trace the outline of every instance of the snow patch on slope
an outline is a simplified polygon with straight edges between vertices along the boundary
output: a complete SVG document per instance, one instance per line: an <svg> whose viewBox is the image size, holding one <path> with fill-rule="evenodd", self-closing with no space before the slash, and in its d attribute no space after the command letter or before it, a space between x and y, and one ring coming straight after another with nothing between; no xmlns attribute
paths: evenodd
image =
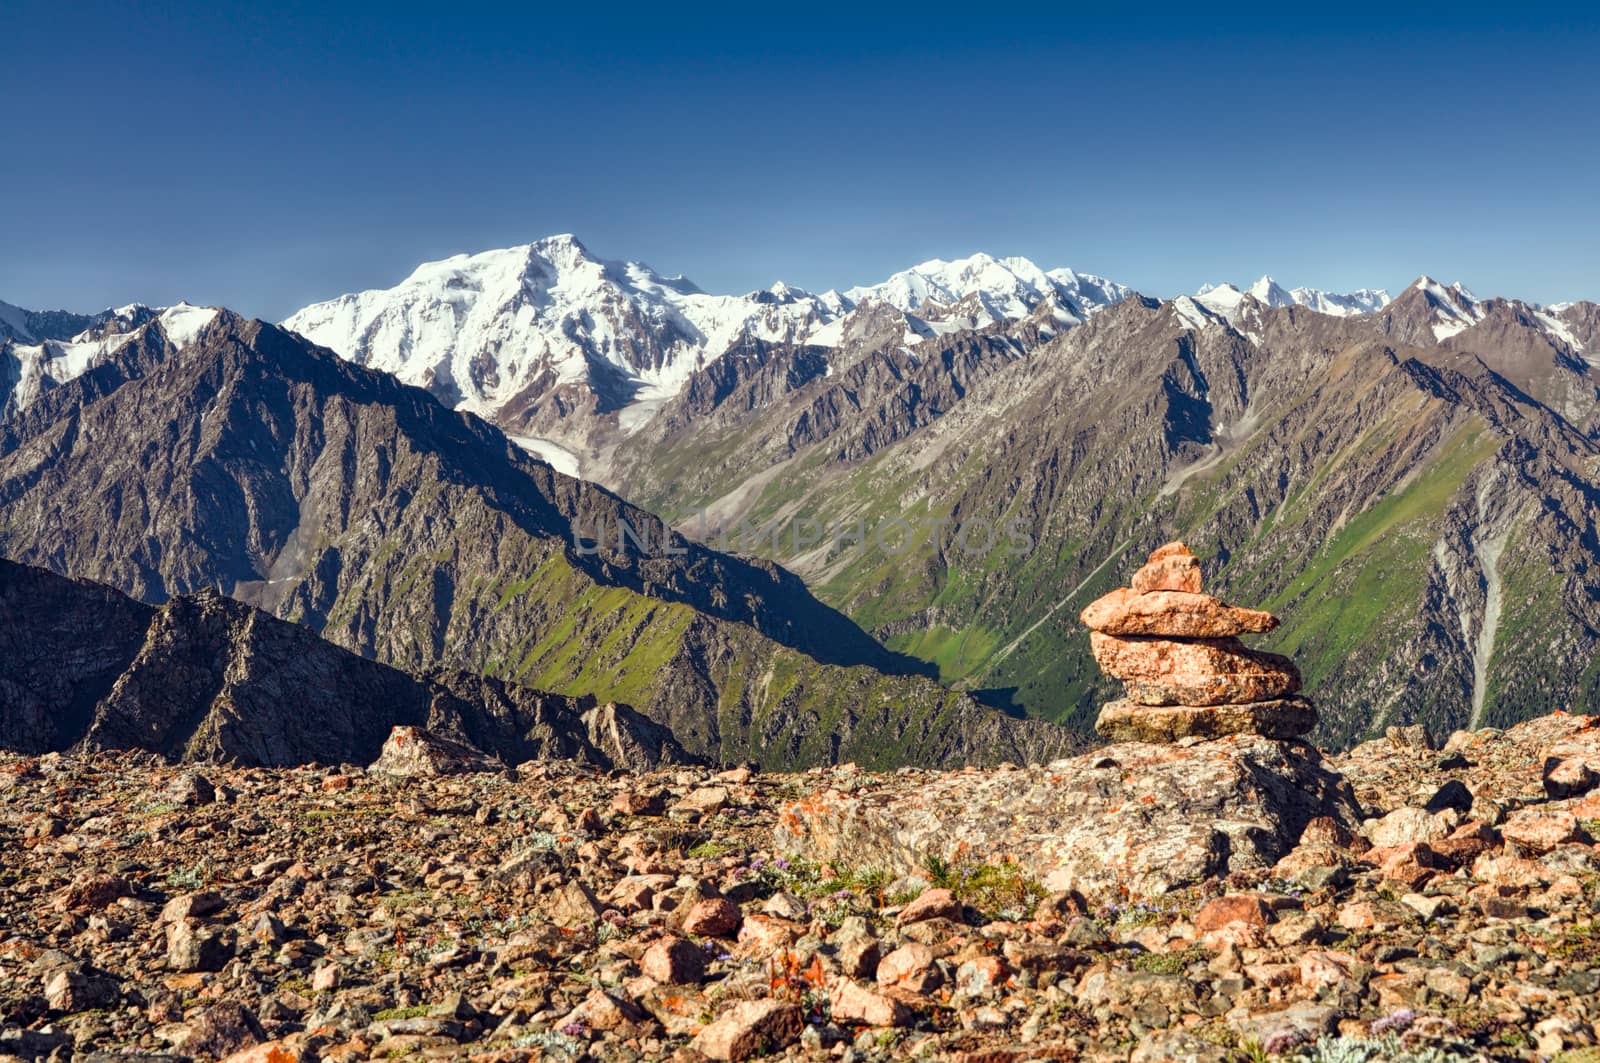
<svg viewBox="0 0 1600 1063"><path fill-rule="evenodd" d="M1566 344L1574 353L1580 356L1585 355L1584 346L1576 335L1566 323L1545 310L1535 310L1533 315L1543 329L1559 340Z"/></svg>
<svg viewBox="0 0 1600 1063"><path fill-rule="evenodd" d="M1486 312L1484 305L1468 290L1459 281L1447 287L1427 276L1422 276L1411 286L1423 292L1433 310L1431 330L1436 340L1441 342L1461 332L1482 320Z"/></svg>
<svg viewBox="0 0 1600 1063"><path fill-rule="evenodd" d="M1170 303L1174 313L1185 326L1200 329L1226 320L1226 313L1203 304L1196 298L1188 296L1179 296Z"/></svg>
<svg viewBox="0 0 1600 1063"><path fill-rule="evenodd" d="M9 397L9 405L14 410L21 410L32 404L45 391L76 378L126 345L136 333L120 333L97 339L89 339L85 333L69 341L46 340L36 345L13 344L9 349L10 357L16 360L15 385ZM0 412L4 411L6 403L0 401Z"/></svg>
<svg viewBox="0 0 1600 1063"><path fill-rule="evenodd" d="M183 302L162 312L158 319L166 336L176 347L183 348L195 342L199 335L216 317L219 311L215 308L197 307Z"/></svg>
<svg viewBox="0 0 1600 1063"><path fill-rule="evenodd" d="M568 449L550 440L539 437L514 435L508 434L508 438L519 447L550 465L559 472L570 477L579 478L581 465L579 457Z"/></svg>

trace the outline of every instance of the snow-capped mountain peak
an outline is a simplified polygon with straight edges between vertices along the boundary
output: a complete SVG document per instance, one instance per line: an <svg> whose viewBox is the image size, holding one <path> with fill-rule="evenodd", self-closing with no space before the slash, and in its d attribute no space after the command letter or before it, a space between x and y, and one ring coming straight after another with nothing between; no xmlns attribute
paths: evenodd
<svg viewBox="0 0 1600 1063"><path fill-rule="evenodd" d="M157 319L163 332L174 346L181 348L193 343L204 329L217 317L219 310L213 307L198 307L184 301L161 311Z"/></svg>
<svg viewBox="0 0 1600 1063"><path fill-rule="evenodd" d="M1191 297L1181 296L1178 299L1187 299L1231 320L1236 316L1246 293L1231 283L1206 284ZM1179 313L1185 313L1186 308Z"/></svg>
<svg viewBox="0 0 1600 1063"><path fill-rule="evenodd" d="M1447 287L1427 275L1422 275L1407 290L1416 291L1432 310L1431 330L1436 340L1442 341L1461 332L1482 320L1486 312L1486 306L1458 281Z"/></svg>
<svg viewBox="0 0 1600 1063"><path fill-rule="evenodd" d="M874 285L816 294L782 283L740 296L708 294L681 276L665 276L640 263L603 261L565 233L518 246L424 263L395 287L356 293L303 308L283 324L355 361L394 373L405 381L427 387L446 402L489 414L517 429L526 423L529 406L565 387L584 389L599 398L599 412L659 402L678 391L696 369L720 356L742 338L833 346L852 334L843 320L869 304L886 304L904 315L907 345L940 333L1023 319L1046 298L1054 299L1070 320L1079 320L1132 292L1108 280L1067 270L1047 272L1025 258L998 258L982 253L951 261L932 259ZM584 405L577 391L561 402ZM637 426L642 416L628 415L621 422Z"/></svg>
<svg viewBox="0 0 1600 1063"><path fill-rule="evenodd" d="M0 415L26 408L44 392L76 378L117 353L135 337L148 328L158 328L171 347L181 349L193 343L220 311L183 302L168 308L154 308L136 303L105 310L98 314L76 319L87 326L66 339L44 338L33 344L0 341Z"/></svg>
<svg viewBox="0 0 1600 1063"><path fill-rule="evenodd" d="M1243 297L1247 294L1258 303L1271 307L1302 306L1318 312L1335 316L1349 316L1376 312L1390 301L1389 293L1381 289L1360 289L1347 293L1332 293L1309 287L1286 289L1270 276L1264 275L1244 291L1230 283L1203 285L1192 297L1203 305L1233 320L1237 317Z"/></svg>
<svg viewBox="0 0 1600 1063"><path fill-rule="evenodd" d="M1292 305L1297 302L1289 291L1280 286L1274 279L1264 275L1248 289L1248 293L1254 298L1265 305L1276 307Z"/></svg>
<svg viewBox="0 0 1600 1063"><path fill-rule="evenodd" d="M1132 290L1101 278L1065 269L1046 271L1024 257L997 258L982 252L958 260L932 259L896 273L877 285L852 287L841 294L853 304L873 298L911 313L930 305L949 306L975 295L994 319L1021 319L1047 296L1055 294L1065 306L1084 316L1128 296Z"/></svg>
<svg viewBox="0 0 1600 1063"><path fill-rule="evenodd" d="M623 405L644 388L673 392L708 358L719 356L742 334L770 340L796 339L819 313L810 299L796 290L773 291L771 297L708 295L681 276L664 276L642 263L605 261L594 256L575 237L563 234L521 245L424 264L394 288L365 291L303 308L283 324L353 360L388 371L433 391L446 401L480 411L497 410L512 399L583 381L599 392L606 407Z"/></svg>

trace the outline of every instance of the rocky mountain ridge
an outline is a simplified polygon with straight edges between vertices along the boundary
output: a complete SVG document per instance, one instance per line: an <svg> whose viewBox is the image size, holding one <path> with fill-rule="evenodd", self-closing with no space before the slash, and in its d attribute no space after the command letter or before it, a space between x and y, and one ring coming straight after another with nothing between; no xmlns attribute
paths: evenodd
<svg viewBox="0 0 1600 1063"><path fill-rule="evenodd" d="M1424 722L1441 732L1472 722L1506 722L1590 697L1587 662L1596 629L1589 564L1597 495L1594 303L1545 308L1506 299L1482 300L1422 278L1376 313L1335 317L1297 306L1269 306L1246 293L1228 316L1186 297L1167 302L1130 298L1065 331L1024 335L1018 326L991 328L920 348L914 360L871 353L843 376L814 373L805 350L777 344L726 366L714 388L697 381L616 453L617 488L693 533L751 525L745 543L801 573L820 595L898 649L938 663L945 678L1086 729L1105 694L1080 633L1063 621L1115 584L1116 567L1170 539L1185 538L1205 556L1206 578L1231 596L1262 603L1287 618L1266 648L1297 655L1306 669L1307 690L1324 706L1322 739L1347 743L1395 721ZM907 520L917 532L911 549L889 554L792 536L797 515L826 528ZM961 526L1000 528L1025 526L1034 548L1017 558L962 548Z"/></svg>
<svg viewBox="0 0 1600 1063"><path fill-rule="evenodd" d="M881 284L815 294L780 283L746 295L707 295L683 277L665 277L639 263L601 261L569 234L526 245L424 264L394 288L348 295L304 308L287 318L283 325L359 363L392 372L408 383L427 388L448 405L478 412L564 471L575 474L644 422L698 370L713 365L737 344L750 341L839 348L869 320L892 329L895 346L1025 317L1045 302L1061 323L1078 322L1131 291L1111 281L1062 269L1046 271L1021 258L998 259L982 254L955 261L932 260L894 275Z"/></svg>
<svg viewBox="0 0 1600 1063"><path fill-rule="evenodd" d="M179 341L190 334L198 323L208 319L212 311L183 304L172 308L151 308L136 303L89 316L57 312L47 315L43 324L30 317L38 336L15 334L10 340L0 331L0 417L20 411L45 391L76 378L114 355L133 333L154 321Z"/></svg>
<svg viewBox="0 0 1600 1063"><path fill-rule="evenodd" d="M1325 314L1326 295L1287 292L1268 278L1218 303L1220 288L1164 302L1131 297L1086 316L1067 309L1066 277L1028 271L1018 260L970 260L913 270L801 341L786 327L764 340L734 327L728 351L690 372L676 393L633 408L627 434L608 421L605 462L584 467L691 538L774 560L801 574L822 598L902 653L936 666L943 681L1086 731L1104 689L1066 617L1108 586L1108 566L1173 537L1205 544L1209 579L1283 611L1290 620L1267 647L1308 657L1307 690L1325 702L1322 739L1346 743L1396 720L1421 720L1438 729L1536 712L1587 696L1585 656L1595 629L1583 555L1592 520L1597 391L1589 361L1600 342L1600 307L1484 298L1422 277L1374 312ZM1026 532L1026 556L975 555L955 539L965 528ZM908 552L850 548L850 528L880 529L900 520L913 528ZM779 286L757 301L781 317L811 297ZM915 300L920 321L945 323L929 337L905 331ZM981 292L941 304L983 276ZM1399 637L1381 634L1375 616L1392 618ZM569 675L534 674L546 686L572 681Z"/></svg>
<svg viewBox="0 0 1600 1063"><path fill-rule="evenodd" d="M0 555L107 583L148 603L213 589L312 629L351 651L409 671L454 668L563 694L623 702L669 728L689 752L716 760L756 759L773 766L847 760L941 763L1014 759L1065 748L1072 738L1045 723L1010 719L924 677L921 664L887 651L777 566L718 553L674 535L661 521L595 486L563 477L475 417L447 410L426 393L338 358L291 333L223 311L185 312L183 330L165 316L129 333L112 357L38 397L0 424Z"/></svg>
<svg viewBox="0 0 1600 1063"><path fill-rule="evenodd" d="M63 310L45 311L30 310L0 301L0 344L9 339L33 343L46 339L66 339L92 326L95 317Z"/></svg>
<svg viewBox="0 0 1600 1063"><path fill-rule="evenodd" d="M416 676L355 656L308 631L211 592L173 598L158 608L141 604L108 588L0 559L0 746L19 752L147 750L173 762L231 763L245 766L368 763L395 726L418 726L468 744L508 764L547 759L637 770L694 762L669 734L625 707L543 693L465 673L441 671Z"/></svg>

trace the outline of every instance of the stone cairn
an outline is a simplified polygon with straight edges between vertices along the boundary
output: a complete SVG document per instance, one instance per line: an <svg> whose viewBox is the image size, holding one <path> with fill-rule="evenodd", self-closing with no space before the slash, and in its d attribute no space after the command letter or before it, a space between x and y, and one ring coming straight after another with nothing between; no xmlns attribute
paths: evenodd
<svg viewBox="0 0 1600 1063"><path fill-rule="evenodd" d="M1251 734L1284 740L1308 733L1318 721L1312 702L1296 695L1301 679L1292 661L1280 655L1250 650L1238 639L1241 634L1270 632L1279 622L1269 612L1235 607L1202 593L1199 561L1181 541L1159 547L1133 576L1131 588L1119 588L1090 604L1080 616L1090 630L1092 654L1105 673L1126 683L1126 697L1104 705L1096 723L1097 732L1111 741L1175 742L1186 737L1209 738L1232 734Z"/></svg>

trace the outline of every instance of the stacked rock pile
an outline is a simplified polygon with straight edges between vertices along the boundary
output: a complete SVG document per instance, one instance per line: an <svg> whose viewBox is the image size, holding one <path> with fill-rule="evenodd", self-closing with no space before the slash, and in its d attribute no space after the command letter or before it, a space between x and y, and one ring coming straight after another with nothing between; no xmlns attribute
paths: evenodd
<svg viewBox="0 0 1600 1063"><path fill-rule="evenodd" d="M1269 612L1235 607L1202 592L1200 563L1184 544L1175 541L1157 549L1133 576L1131 588L1119 588L1090 604L1080 616L1091 631L1091 649L1103 672L1126 683L1126 698L1105 704L1096 723L1099 734L1114 741L1172 742L1189 736L1205 738L1242 733L1285 739L1309 733L1318 720L1312 702L1297 695L1301 678L1292 661L1281 655L1251 650L1240 641L1239 635L1270 632L1279 622Z"/></svg>

